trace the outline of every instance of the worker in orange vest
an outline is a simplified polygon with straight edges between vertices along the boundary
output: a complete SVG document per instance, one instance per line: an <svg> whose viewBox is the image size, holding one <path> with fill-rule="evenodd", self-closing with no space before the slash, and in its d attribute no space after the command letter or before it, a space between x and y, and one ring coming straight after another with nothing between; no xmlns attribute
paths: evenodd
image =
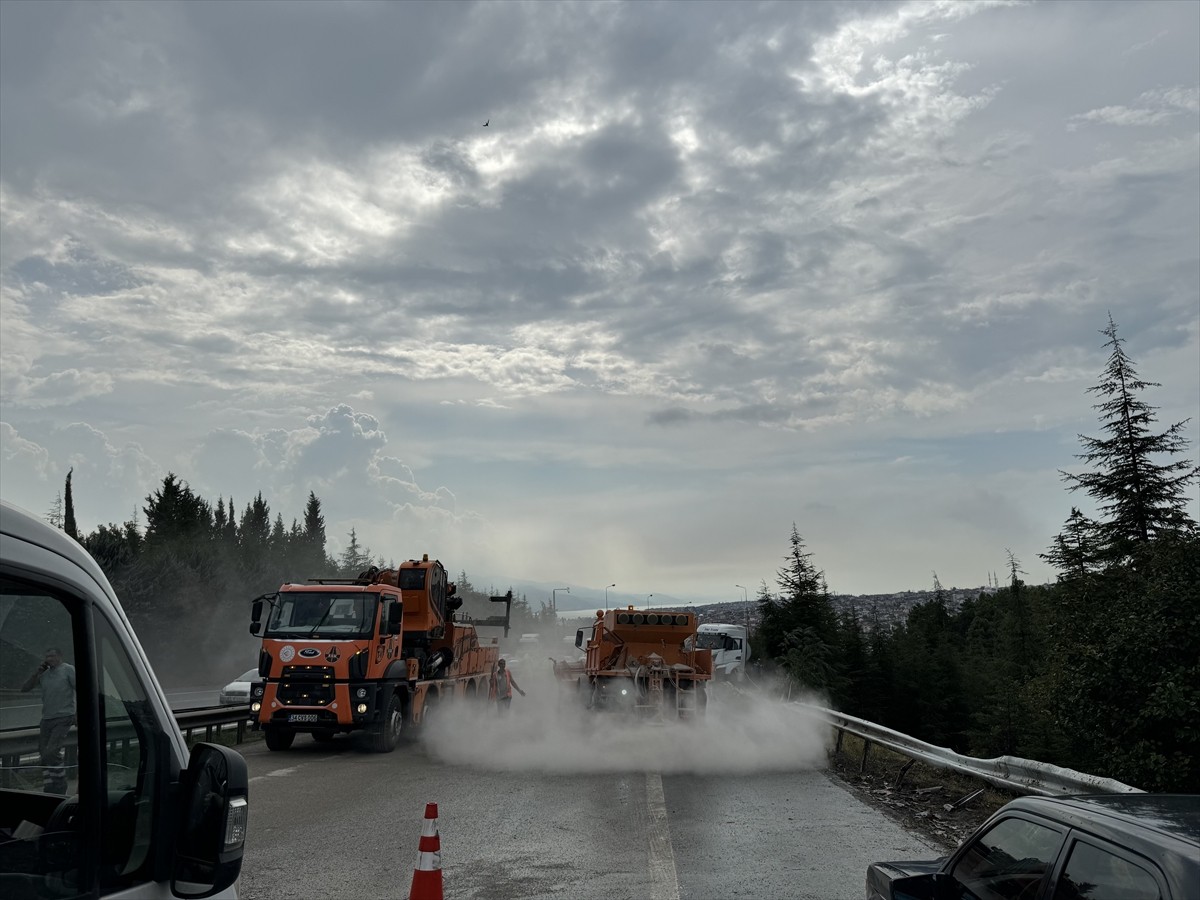
<svg viewBox="0 0 1200 900"><path fill-rule="evenodd" d="M511 705L513 688L524 697L526 693L521 689L506 666L506 661L502 658L498 661L496 670L493 676L493 694L498 705L498 711L502 714L508 711Z"/></svg>

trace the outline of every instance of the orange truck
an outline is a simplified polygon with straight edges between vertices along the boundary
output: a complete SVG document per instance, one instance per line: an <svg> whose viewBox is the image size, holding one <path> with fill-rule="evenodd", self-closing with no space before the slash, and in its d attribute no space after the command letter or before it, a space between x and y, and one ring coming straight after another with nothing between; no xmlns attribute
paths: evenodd
<svg viewBox="0 0 1200 900"><path fill-rule="evenodd" d="M582 703L591 710L622 712L653 720L691 719L703 714L706 707L706 682L712 678L712 655L710 650L696 648L697 617L692 613L638 611L631 606L624 610L598 611L588 634L585 628L577 632L575 646L586 653L583 661L554 661L554 671L561 684L573 689Z"/></svg>
<svg viewBox="0 0 1200 900"><path fill-rule="evenodd" d="M288 750L298 733L310 733L316 741L330 741L337 733L362 732L371 751L392 752L404 730L426 723L437 704L456 700L487 702L491 675L499 656L498 638L481 641L475 626L502 626L507 637L512 594L490 599L505 603L505 614L472 623L456 620L455 611L462 605L442 563L427 556L401 563L397 569L370 569L354 579L311 579L305 584L289 584L253 600L250 633L263 637L258 670L263 680L251 687L251 712L271 751Z"/></svg>

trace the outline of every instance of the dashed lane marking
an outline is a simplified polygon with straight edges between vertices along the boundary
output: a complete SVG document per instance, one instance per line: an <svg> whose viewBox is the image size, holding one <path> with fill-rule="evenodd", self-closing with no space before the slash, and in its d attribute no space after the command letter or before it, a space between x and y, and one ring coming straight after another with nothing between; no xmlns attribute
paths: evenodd
<svg viewBox="0 0 1200 900"><path fill-rule="evenodd" d="M648 820L648 842L649 870L651 881L650 900L680 900L678 879L671 838L661 774L656 772L647 772L646 777Z"/></svg>

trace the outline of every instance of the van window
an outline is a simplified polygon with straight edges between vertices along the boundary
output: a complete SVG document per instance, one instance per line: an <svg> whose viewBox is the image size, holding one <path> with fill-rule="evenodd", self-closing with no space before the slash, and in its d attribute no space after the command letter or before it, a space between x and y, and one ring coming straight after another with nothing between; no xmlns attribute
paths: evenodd
<svg viewBox="0 0 1200 900"><path fill-rule="evenodd" d="M0 801L0 895L69 898L91 893L92 881L88 857L87 822L77 817L80 775L92 770L80 766L76 723L77 705L77 664L86 664L87 652L77 652L75 635L83 632L77 620L83 615L83 603L69 598L61 598L26 583L5 578L0 581ZM85 795L96 796L93 784Z"/></svg>
<svg viewBox="0 0 1200 900"><path fill-rule="evenodd" d="M162 819L164 772L170 761L168 741L118 630L105 616L72 596L51 592L22 581L0 579L0 896L63 900L92 894L98 882L101 895L137 886L153 879L155 831L168 838L173 827ZM90 671L94 663L99 689L90 695L78 689L77 675ZM98 735L80 745L78 721L98 723ZM99 805L99 838L92 830L95 819L80 803ZM91 631L94 651L84 641Z"/></svg>

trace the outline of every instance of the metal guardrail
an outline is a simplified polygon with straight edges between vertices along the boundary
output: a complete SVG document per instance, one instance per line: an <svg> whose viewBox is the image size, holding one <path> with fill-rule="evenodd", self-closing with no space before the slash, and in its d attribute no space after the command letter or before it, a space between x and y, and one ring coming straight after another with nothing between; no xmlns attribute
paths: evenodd
<svg viewBox="0 0 1200 900"><path fill-rule="evenodd" d="M1079 772L1045 763L1010 756L982 759L960 755L947 748L933 745L877 724L824 708L802 703L791 703L790 707L826 722L838 731L838 745L840 749L843 733L853 734L864 741L863 765L872 745L882 746L915 760L972 776L1000 788L1022 794L1037 794L1045 796L1096 793L1142 793L1141 789L1111 779Z"/></svg>
<svg viewBox="0 0 1200 900"><path fill-rule="evenodd" d="M1006 790L1024 794L1055 795L1094 793L1142 793L1141 789L1111 779L1079 772L1045 763L1010 756L982 759L957 754L949 748L936 746L877 724L821 707L795 701L789 708L823 721L837 730L839 749L845 732L864 740L864 765L871 746L878 745L933 766L959 772ZM242 743L251 720L249 711L240 707L222 706L174 712L177 723L189 741L196 731L203 729L206 741L210 741L226 726L236 726L236 743ZM0 734L0 767L16 764L21 757L37 752L39 728L26 728Z"/></svg>
<svg viewBox="0 0 1200 900"><path fill-rule="evenodd" d="M243 743L245 732L251 721L249 709L238 706L219 706L173 712L174 718L189 742L197 731L204 730L204 740L211 741L227 726L236 726L236 743ZM12 771L20 767L22 757L37 755L40 727L29 727L0 733L0 771ZM119 745L129 740L133 734L117 734L109 731L109 744ZM74 740L69 740L68 756L73 749ZM73 765L73 760L67 759L68 766Z"/></svg>

